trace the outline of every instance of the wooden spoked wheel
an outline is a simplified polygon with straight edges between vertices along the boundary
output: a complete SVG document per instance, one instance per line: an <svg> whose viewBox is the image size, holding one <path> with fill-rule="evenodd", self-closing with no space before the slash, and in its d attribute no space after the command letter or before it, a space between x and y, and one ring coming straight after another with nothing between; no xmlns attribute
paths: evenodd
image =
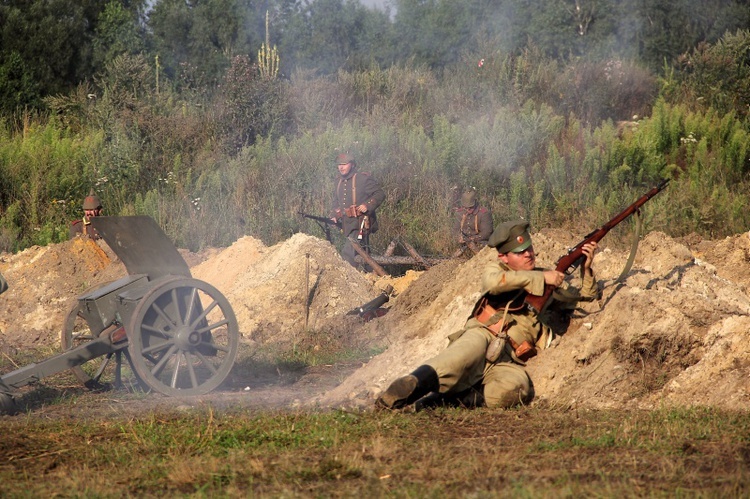
<svg viewBox="0 0 750 499"><path fill-rule="evenodd" d="M239 334L237 320L227 299L214 287L200 280L189 278L175 278L157 284L144 295L136 307L128 327L129 351L133 367L143 383L156 391L172 396L205 394L219 386L229 374L238 352Z"/></svg>

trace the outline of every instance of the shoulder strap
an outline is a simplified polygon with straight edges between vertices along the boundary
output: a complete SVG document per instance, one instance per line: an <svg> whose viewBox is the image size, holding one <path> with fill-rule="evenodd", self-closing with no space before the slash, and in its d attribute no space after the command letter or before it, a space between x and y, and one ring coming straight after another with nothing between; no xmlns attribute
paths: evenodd
<svg viewBox="0 0 750 499"><path fill-rule="evenodd" d="M352 205L357 206L356 197L356 181L357 173L355 173L352 177Z"/></svg>

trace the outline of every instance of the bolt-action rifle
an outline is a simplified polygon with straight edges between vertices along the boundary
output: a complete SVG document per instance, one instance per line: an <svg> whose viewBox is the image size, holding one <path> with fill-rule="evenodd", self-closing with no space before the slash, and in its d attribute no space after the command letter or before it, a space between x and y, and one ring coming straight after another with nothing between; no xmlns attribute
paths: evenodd
<svg viewBox="0 0 750 499"><path fill-rule="evenodd" d="M330 226L335 226L340 229L342 229L342 225L340 221L335 222L331 219L326 217L318 216L307 214L301 211L297 213L303 217L316 221L319 226L324 232L328 241L332 243L332 239L330 230Z"/></svg>
<svg viewBox="0 0 750 499"><path fill-rule="evenodd" d="M585 257L582 249L586 244L599 241L612 229L631 215L635 213L648 201L666 187L669 179L665 179L609 221L599 228L593 231L574 247L572 248L557 261L555 270L568 274L572 273L584 261ZM527 294L524 300L529 307L533 309L538 313L544 308L556 287L553 285L545 284L544 295L538 296Z"/></svg>

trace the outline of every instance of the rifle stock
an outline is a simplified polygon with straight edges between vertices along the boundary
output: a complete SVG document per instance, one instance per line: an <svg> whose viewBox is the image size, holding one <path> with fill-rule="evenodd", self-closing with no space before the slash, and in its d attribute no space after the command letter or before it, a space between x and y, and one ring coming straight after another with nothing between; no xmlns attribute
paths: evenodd
<svg viewBox="0 0 750 499"><path fill-rule="evenodd" d="M558 259L555 268L557 271L569 274L579 266L585 258L582 249L586 244L593 242L599 242L608 232L635 212L648 201L666 187L670 179L665 179L637 200L599 228L593 231L574 247L568 250L568 252ZM543 295L539 296L527 294L525 300L526 304L538 313L542 311L556 288L555 286L546 284Z"/></svg>

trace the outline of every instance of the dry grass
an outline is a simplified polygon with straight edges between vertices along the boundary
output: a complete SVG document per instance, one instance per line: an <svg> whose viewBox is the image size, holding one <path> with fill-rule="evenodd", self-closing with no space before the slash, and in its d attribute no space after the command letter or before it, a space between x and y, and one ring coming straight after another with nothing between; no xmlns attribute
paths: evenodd
<svg viewBox="0 0 750 499"><path fill-rule="evenodd" d="M436 497L513 495L522 497L747 496L749 485L750 444L748 438L750 415L705 409L662 410L650 412L592 411L560 411L540 406L512 411L441 409L417 414L325 412L256 412L207 409L186 413L151 413L123 420L53 421L31 415L0 419L0 477L5 497L52 496L153 496L174 495L221 496L348 497L355 496Z"/></svg>

